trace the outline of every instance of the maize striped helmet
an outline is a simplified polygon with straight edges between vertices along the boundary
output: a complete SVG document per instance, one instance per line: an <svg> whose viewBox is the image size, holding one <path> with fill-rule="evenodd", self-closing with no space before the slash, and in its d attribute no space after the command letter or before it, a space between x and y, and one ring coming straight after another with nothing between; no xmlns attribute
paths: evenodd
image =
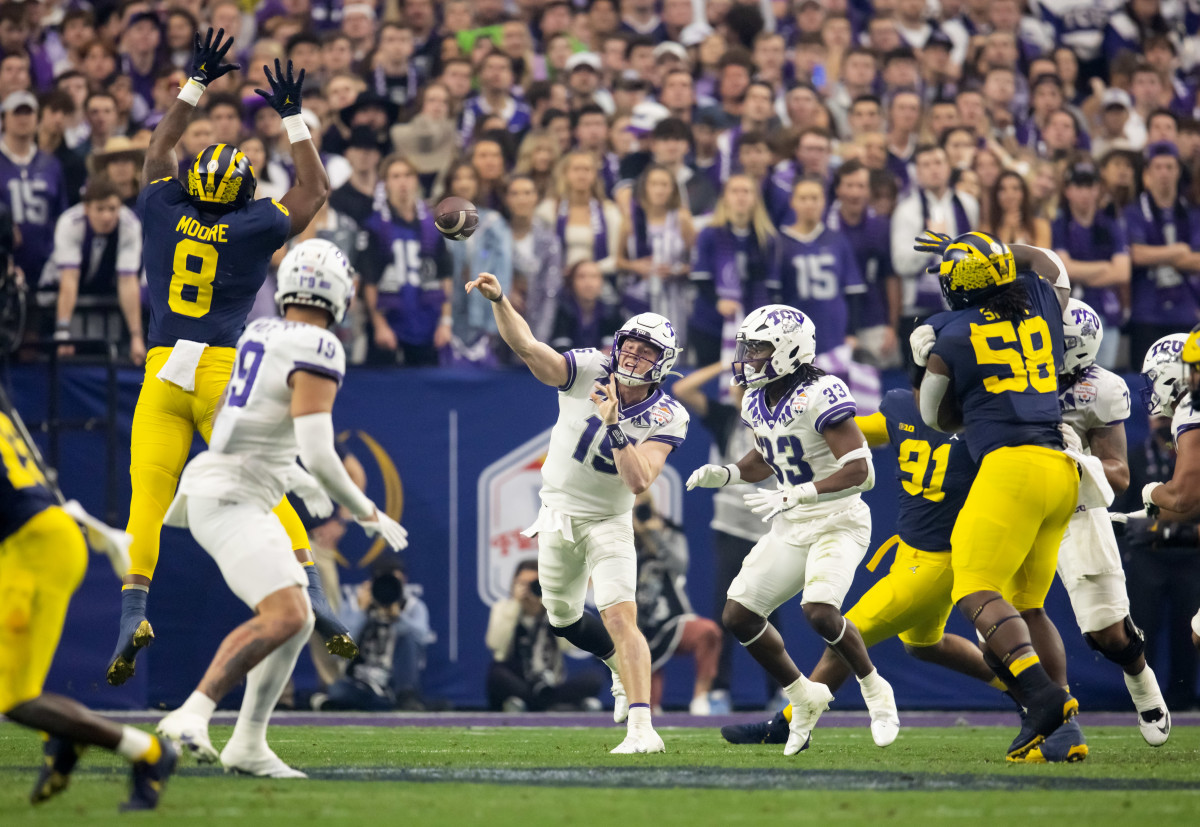
<svg viewBox="0 0 1200 827"><path fill-rule="evenodd" d="M247 156L234 145L221 143L209 146L201 153L188 171L186 188L189 196L198 207L211 211L224 212L239 209L252 201L257 184L255 174Z"/></svg>
<svg viewBox="0 0 1200 827"><path fill-rule="evenodd" d="M939 279L943 294L952 308L959 309L974 305L1016 280L1016 270L1014 256L1008 245L985 233L976 231L957 236L945 249L939 271Z"/></svg>

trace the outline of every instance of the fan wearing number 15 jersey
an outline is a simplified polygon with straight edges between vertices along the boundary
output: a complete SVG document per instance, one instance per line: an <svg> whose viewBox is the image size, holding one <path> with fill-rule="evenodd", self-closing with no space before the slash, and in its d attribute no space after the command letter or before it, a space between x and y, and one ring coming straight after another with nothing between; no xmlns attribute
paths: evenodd
<svg viewBox="0 0 1200 827"><path fill-rule="evenodd" d="M236 68L220 62L231 41L213 44L196 45L193 78L155 129L146 153L137 210L143 224L143 252L150 310L145 377L134 414L131 433L130 572L123 580L121 630L106 676L111 685L121 685L133 675L136 654L155 639L146 615L149 586L158 561L160 529L196 432L209 441L214 413L233 369L236 345L275 250L307 226L328 195L329 182L312 139L293 140L296 183L280 200L254 200L256 177L248 158L232 144L217 144L206 148L186 171L185 181L178 179L174 151L208 79ZM291 100L299 100L302 86L276 65L276 77L266 73L276 94L264 96L277 111L290 116ZM276 510L302 563L310 560L307 535L296 512L284 499ZM319 629L329 642L333 637L320 622L326 605L322 595L312 594Z"/></svg>

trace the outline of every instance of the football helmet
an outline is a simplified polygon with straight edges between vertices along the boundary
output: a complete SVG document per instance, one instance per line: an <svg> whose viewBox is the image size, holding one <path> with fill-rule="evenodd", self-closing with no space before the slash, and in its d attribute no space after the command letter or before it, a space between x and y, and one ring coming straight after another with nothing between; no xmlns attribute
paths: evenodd
<svg viewBox="0 0 1200 827"><path fill-rule="evenodd" d="M733 364L733 377L735 382L748 388L759 388L779 378L793 373L803 365L812 363L815 357L815 325L807 316L793 306L777 305L764 305L748 314L738 331L736 339L737 344ZM768 358L748 359L750 350L755 343L771 344L774 349Z"/></svg>
<svg viewBox="0 0 1200 827"><path fill-rule="evenodd" d="M1103 324L1098 314L1087 304L1079 300L1071 298L1063 314L1064 336L1064 374L1071 375L1094 364L1099 350L1103 335Z"/></svg>
<svg viewBox="0 0 1200 827"><path fill-rule="evenodd" d="M970 232L957 237L945 248L942 261L938 267L939 281L943 294L952 309L961 309L975 305L1016 280L1015 258L1007 244L983 232Z"/></svg>
<svg viewBox="0 0 1200 827"><path fill-rule="evenodd" d="M327 310L333 317L335 324L341 322L349 306L354 290L354 282L348 260L340 248L330 241L322 239L310 239L299 243L286 254L277 271L277 290L274 298L279 311L283 313L286 305L297 304L314 306Z"/></svg>
<svg viewBox="0 0 1200 827"><path fill-rule="evenodd" d="M621 384L632 386L661 383L671 371L679 355L676 333L670 321L664 316L649 311L630 318L615 334L610 361L612 373ZM620 364L620 353L622 345L628 339L643 341L659 349L659 355L650 367L640 374L624 370ZM638 362L638 367L647 360L643 359Z"/></svg>
<svg viewBox="0 0 1200 827"><path fill-rule="evenodd" d="M186 190L189 197L198 208L211 212L223 213L239 209L252 202L257 184L255 174L247 156L231 144L214 144L202 151L187 172Z"/></svg>
<svg viewBox="0 0 1200 827"><path fill-rule="evenodd" d="M1184 347L1190 336L1182 333L1167 335L1155 342L1146 353L1141 373L1147 383L1142 391L1142 399L1147 411L1151 415L1171 416L1178 402L1189 390L1183 362L1181 358Z"/></svg>

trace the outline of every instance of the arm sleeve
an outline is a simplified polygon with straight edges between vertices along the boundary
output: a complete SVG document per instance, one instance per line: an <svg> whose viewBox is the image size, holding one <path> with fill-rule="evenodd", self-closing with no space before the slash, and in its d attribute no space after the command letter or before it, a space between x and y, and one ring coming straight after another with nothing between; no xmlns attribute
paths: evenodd
<svg viewBox="0 0 1200 827"><path fill-rule="evenodd" d="M375 512L375 504L354 484L334 448L334 431L330 413L317 413L294 418L294 429L301 460L310 473L317 479L334 500L345 506L358 518L368 518Z"/></svg>
<svg viewBox="0 0 1200 827"><path fill-rule="evenodd" d="M855 418L867 441L869 447L876 448L888 444L889 438L886 419L883 413L878 411L866 416L859 416Z"/></svg>

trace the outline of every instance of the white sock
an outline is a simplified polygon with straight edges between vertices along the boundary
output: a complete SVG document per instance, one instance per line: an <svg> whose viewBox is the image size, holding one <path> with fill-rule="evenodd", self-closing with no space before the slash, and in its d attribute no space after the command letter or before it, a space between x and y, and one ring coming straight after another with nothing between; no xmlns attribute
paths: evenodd
<svg viewBox="0 0 1200 827"><path fill-rule="evenodd" d="M613 655L603 661L613 673L619 677L619 663L615 652Z"/></svg>
<svg viewBox="0 0 1200 827"><path fill-rule="evenodd" d="M803 674L795 681L782 689L792 706L802 706L807 697L808 687L811 683Z"/></svg>
<svg viewBox="0 0 1200 827"><path fill-rule="evenodd" d="M1152 704L1157 705L1162 703L1161 692L1152 668L1147 664L1144 670L1137 675L1124 674L1125 683L1136 708L1141 711Z"/></svg>
<svg viewBox="0 0 1200 827"><path fill-rule="evenodd" d="M141 760L151 748L153 741L153 736L149 733L130 726L123 726L120 740L115 751L120 755L131 761Z"/></svg>
<svg viewBox="0 0 1200 827"><path fill-rule="evenodd" d="M308 623L298 632L269 654L247 674L246 688L242 704L230 742L241 741L246 743L266 745L266 732L269 719L297 662L299 654L311 635L314 623L310 613Z"/></svg>
<svg viewBox="0 0 1200 827"><path fill-rule="evenodd" d="M652 726L651 721L651 709L647 706L635 706L630 708L627 724L628 729L632 729L636 727L644 727L648 728Z"/></svg>
<svg viewBox="0 0 1200 827"><path fill-rule="evenodd" d="M862 692L865 694L874 694L880 690L882 686L880 676L876 668L864 678L858 678Z"/></svg>
<svg viewBox="0 0 1200 827"><path fill-rule="evenodd" d="M206 723L210 720L216 708L216 702L207 696L198 691L193 691L181 707L179 711L198 715L203 718Z"/></svg>

